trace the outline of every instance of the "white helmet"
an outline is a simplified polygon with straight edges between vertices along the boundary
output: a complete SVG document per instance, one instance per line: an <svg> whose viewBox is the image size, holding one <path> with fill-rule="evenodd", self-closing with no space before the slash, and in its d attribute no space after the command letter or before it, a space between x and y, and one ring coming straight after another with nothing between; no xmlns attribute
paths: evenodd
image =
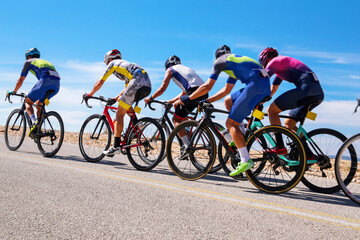
<svg viewBox="0 0 360 240"><path fill-rule="evenodd" d="M115 49L114 49L110 51L105 54L104 61L105 64L108 64L109 60L112 59L122 59L122 56L119 50Z"/></svg>

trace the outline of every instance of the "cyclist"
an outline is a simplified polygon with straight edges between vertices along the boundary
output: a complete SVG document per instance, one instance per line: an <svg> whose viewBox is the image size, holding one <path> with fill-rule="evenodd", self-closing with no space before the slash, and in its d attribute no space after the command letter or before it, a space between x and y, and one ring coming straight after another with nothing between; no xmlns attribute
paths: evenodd
<svg viewBox="0 0 360 240"><path fill-rule="evenodd" d="M41 105L46 102L45 97L47 90L55 90L47 97L50 99L57 94L60 88L60 77L54 66L49 62L40 58L40 51L36 48L30 48L25 54L26 61L25 62L19 79L18 79L14 90L7 92L7 95L11 95L12 93L16 93L22 85L30 70L36 77L39 80L28 94L25 101L25 105L27 113L30 117L33 125L29 132L29 136L33 138L36 131L35 129L38 129L39 117L40 117ZM35 117L33 106L35 102L37 110L37 114Z"/></svg>
<svg viewBox="0 0 360 240"><path fill-rule="evenodd" d="M271 86L271 96L273 96L278 89L280 84L284 80L295 84L296 88L283 93L272 102L268 109L269 120L272 125L281 125L279 113L286 110L290 110L289 115L297 119L300 119L306 116L307 110L305 106L312 103L317 102L317 104L313 104L310 110L319 105L324 98L324 93L317 77L313 71L310 68L300 61L291 57L283 56L279 55L276 49L269 47L260 52L259 63L263 66L270 77L275 74L276 76ZM278 145L276 149L271 149L271 151L280 154L286 154L286 149L280 136L276 136ZM297 131L296 124L298 120L292 119L286 119L284 123L287 128ZM304 146L309 159L310 150L305 143Z"/></svg>
<svg viewBox="0 0 360 240"><path fill-rule="evenodd" d="M245 145L245 140L243 134L240 129L240 125L247 115L248 116L253 108L265 97L270 95L270 82L267 74L257 62L249 57L232 54L230 48L225 45L218 47L215 53L215 57L216 59L209 79L194 92L190 95L184 95L174 104L185 104L191 100L208 93L212 88L218 78L219 74L223 71L229 75L229 77L224 87L215 94L207 99L206 101L210 103L219 100L231 92L237 80L239 80L247 85L245 87L229 95L225 99L225 106L230 113L226 121L226 125L238 149L238 152L241 160L235 170L229 174L231 176L235 176L253 167L254 163L250 158L249 154Z"/></svg>
<svg viewBox="0 0 360 240"><path fill-rule="evenodd" d="M178 100L181 96L185 95L189 95L195 91L198 87L204 83L204 82L197 74L194 70L181 64L180 58L174 55L166 60L165 64L165 68L166 72L162 85L155 92L151 97L146 97L144 102L148 103L160 96L164 93L167 88L169 84L171 79L181 88L182 92L177 96L169 101L167 102L172 104ZM176 126L185 120L189 112L193 111L197 106L197 104L194 104L192 100L186 106L178 105L175 109L175 113L173 117L173 121L175 126ZM188 137L185 131L181 131L179 134L187 148L189 141ZM208 94L203 95L193 101L200 101L208 98Z"/></svg>
<svg viewBox="0 0 360 240"><path fill-rule="evenodd" d="M123 128L123 124L124 116L128 110L132 110L132 105L136 100L140 100L149 95L151 91L151 83L148 75L141 67L134 63L131 63L122 59L122 56L119 50L113 49L105 54L104 63L108 66L101 79L96 82L90 93L85 93L82 97L86 100L99 90L110 75L113 74L121 80L125 81L125 88L114 98L114 102L118 102L119 104L116 114L116 120L114 126L114 145L107 150L103 152L105 155L110 156L121 153L120 144L120 139ZM138 99L134 98L139 95Z"/></svg>

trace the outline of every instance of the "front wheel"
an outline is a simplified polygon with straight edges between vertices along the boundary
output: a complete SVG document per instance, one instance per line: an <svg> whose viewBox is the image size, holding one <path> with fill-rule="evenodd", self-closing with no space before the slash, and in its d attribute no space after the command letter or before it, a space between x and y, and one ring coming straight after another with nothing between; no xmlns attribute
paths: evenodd
<svg viewBox="0 0 360 240"><path fill-rule="evenodd" d="M334 164L336 155L342 144L347 140L346 136L335 130L324 128L312 130L307 134L308 138L305 142L305 137L302 138L307 156L307 168L302 179L302 181L307 187L316 192L330 194L340 190L340 186L339 186L335 176L335 169ZM351 161L356 161L356 154L352 154L353 149L349 148L344 150L344 154L347 151L346 155L351 156ZM345 177L347 183L351 181L351 174Z"/></svg>
<svg viewBox="0 0 360 240"><path fill-rule="evenodd" d="M266 126L256 131L247 141L247 146L249 154L255 165L254 169L261 169L261 171L255 174L250 170L246 171L246 174L251 182L258 188L263 191L271 193L282 193L288 191L297 185L304 173L306 165L305 154L301 141L294 133L286 128L279 126ZM276 148L277 144L276 139L282 139L287 152L275 153L269 149Z"/></svg>
<svg viewBox="0 0 360 240"><path fill-rule="evenodd" d="M185 180L196 180L205 176L211 169L214 163L216 155L216 144L211 130L205 126L197 129L198 121L185 121L178 125L171 133L168 139L166 147L166 152L169 165L173 172L179 177ZM187 149L179 139L178 134L181 130L185 130L191 143Z"/></svg>
<svg viewBox="0 0 360 240"><path fill-rule="evenodd" d="M95 114L88 117L83 124L80 131L79 136L79 145L80 151L82 155L87 161L92 162L97 162L103 159L104 157L103 151L109 149L111 142L111 136L112 132L109 124L105 117L98 114Z"/></svg>
<svg viewBox="0 0 360 240"><path fill-rule="evenodd" d="M126 142L126 151L128 158L130 162L135 168L139 170L146 171L150 170L157 166L163 159L165 149L165 145L166 141L164 132L161 126L156 119L149 118L141 118L135 126L129 131L128 136Z"/></svg>
<svg viewBox="0 0 360 240"><path fill-rule="evenodd" d="M360 205L360 163L357 155L360 151L360 134L356 134L350 138L342 145L337 154L335 162L335 168L336 178L341 188L346 195L354 202Z"/></svg>
<svg viewBox="0 0 360 240"><path fill-rule="evenodd" d="M59 114L53 111L52 111L45 114L44 118L40 121L39 129L37 133L35 133L34 139L38 146L39 151L41 152L43 156L47 157L51 157L55 155L60 149L63 142L64 134L64 127L63 122Z"/></svg>
<svg viewBox="0 0 360 240"><path fill-rule="evenodd" d="M26 122L24 112L19 109L14 109L10 114L8 118L5 126L5 130L4 134L5 140L6 145L9 150L14 151L18 149L20 147L24 140L26 131Z"/></svg>

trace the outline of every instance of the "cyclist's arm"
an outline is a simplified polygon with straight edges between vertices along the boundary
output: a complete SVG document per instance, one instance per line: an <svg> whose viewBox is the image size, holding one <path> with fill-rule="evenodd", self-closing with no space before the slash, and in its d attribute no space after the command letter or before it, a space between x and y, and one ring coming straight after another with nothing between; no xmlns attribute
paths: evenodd
<svg viewBox="0 0 360 240"><path fill-rule="evenodd" d="M207 99L207 100L209 103L217 101L221 99L230 93L233 88L235 84L226 83L225 87L224 87L221 89L215 94Z"/></svg>
<svg viewBox="0 0 360 240"><path fill-rule="evenodd" d="M181 93L174 98L168 101L168 103L172 103L171 104L175 102L180 99L181 95L182 96L187 94L183 91Z"/></svg>
<svg viewBox="0 0 360 240"><path fill-rule="evenodd" d="M14 91L15 92L17 92L20 88L22 86L23 82L24 81L26 77L22 76L20 76L20 77L17 81Z"/></svg>
<svg viewBox="0 0 360 240"><path fill-rule="evenodd" d="M200 97L204 95L210 91L214 85L216 81L216 80L209 78L205 83L201 85L198 89L189 96L190 100L193 100Z"/></svg>
<svg viewBox="0 0 360 240"><path fill-rule="evenodd" d="M271 87L271 96L270 94L271 97L275 94L279 87L279 85L276 85L272 84Z"/></svg>
<svg viewBox="0 0 360 240"><path fill-rule="evenodd" d="M90 93L91 97L92 96L101 88L105 81L101 79L97 81L94 86L91 92Z"/></svg>
<svg viewBox="0 0 360 240"><path fill-rule="evenodd" d="M171 73L170 67L166 72L163 81L162 85L159 87L151 97L153 99L154 99L160 96L164 93L168 86L170 82L172 75L172 71Z"/></svg>

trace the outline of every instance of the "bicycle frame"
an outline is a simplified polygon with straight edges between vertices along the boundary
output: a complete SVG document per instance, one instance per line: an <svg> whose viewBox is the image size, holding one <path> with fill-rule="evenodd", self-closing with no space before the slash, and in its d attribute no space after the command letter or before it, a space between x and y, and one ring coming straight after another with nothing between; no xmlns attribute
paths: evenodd
<svg viewBox="0 0 360 240"><path fill-rule="evenodd" d="M141 135L143 135L142 131L138 128L137 131L135 128L134 119L137 119L136 114L136 113L131 111L127 111L127 114L130 115L130 119L127 130L126 129L125 135L123 139L120 143L120 146L122 150L126 149L127 148L137 147L142 145L144 144L140 141L139 143L129 145L125 145L130 131L132 129L134 129L135 135L136 133L137 138L141 140ZM102 116L104 116L106 120L109 124L112 131L113 134L114 132L114 123L109 113L109 110L113 110L115 111L119 108L108 105L105 105ZM98 129L99 125L100 121L99 121L96 126L90 138L94 139L98 138L102 130L103 126L104 125L100 126L99 132ZM103 101L107 101L102 97L98 98L99 97L92 97L92 98ZM96 138L95 134L98 134Z"/></svg>

